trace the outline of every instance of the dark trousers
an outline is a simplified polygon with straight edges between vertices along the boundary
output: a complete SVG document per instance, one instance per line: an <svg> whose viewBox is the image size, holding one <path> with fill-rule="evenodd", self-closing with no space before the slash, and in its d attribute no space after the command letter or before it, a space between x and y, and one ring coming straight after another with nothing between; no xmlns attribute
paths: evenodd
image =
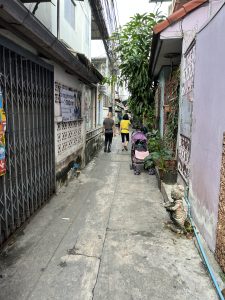
<svg viewBox="0 0 225 300"><path fill-rule="evenodd" d="M107 133L106 131L105 136L105 149L107 149L107 145L109 149L111 146L113 135L113 133Z"/></svg>

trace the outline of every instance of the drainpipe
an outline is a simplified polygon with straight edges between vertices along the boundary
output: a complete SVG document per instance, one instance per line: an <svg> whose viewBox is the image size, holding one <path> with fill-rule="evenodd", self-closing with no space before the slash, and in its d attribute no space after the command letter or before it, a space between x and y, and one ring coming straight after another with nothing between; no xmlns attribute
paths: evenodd
<svg viewBox="0 0 225 300"><path fill-rule="evenodd" d="M189 187L187 187L185 191L185 195L184 197L186 204L187 202L188 210L188 216L190 220L196 238L203 261L212 280L215 287L220 300L225 300L223 295L217 282L216 278L212 269L210 265L207 257L203 247L199 236L199 232L197 231L191 215L191 207L190 202L188 198Z"/></svg>
<svg viewBox="0 0 225 300"><path fill-rule="evenodd" d="M57 0L57 39L61 38L60 37L60 0Z"/></svg>

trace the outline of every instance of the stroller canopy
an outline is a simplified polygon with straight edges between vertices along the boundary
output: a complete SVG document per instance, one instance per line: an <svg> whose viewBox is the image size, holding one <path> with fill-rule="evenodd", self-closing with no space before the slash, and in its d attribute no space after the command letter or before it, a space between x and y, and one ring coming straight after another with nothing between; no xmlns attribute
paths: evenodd
<svg viewBox="0 0 225 300"><path fill-rule="evenodd" d="M144 133L140 131L135 132L133 133L131 138L132 142L132 143L136 143L138 140L141 141L146 142L147 140L147 139Z"/></svg>

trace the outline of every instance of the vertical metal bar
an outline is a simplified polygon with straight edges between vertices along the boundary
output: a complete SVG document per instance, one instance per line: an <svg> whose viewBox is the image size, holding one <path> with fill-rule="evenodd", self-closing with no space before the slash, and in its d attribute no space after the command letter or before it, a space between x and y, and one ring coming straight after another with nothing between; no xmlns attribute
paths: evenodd
<svg viewBox="0 0 225 300"><path fill-rule="evenodd" d="M39 132L40 130L40 159L41 165L40 163L41 170L40 168L41 180L41 196L42 194L41 201L42 205L44 202L45 195L44 190L44 182L43 178L45 177L44 172L44 158L43 154L44 150L44 141L43 124L44 120L43 99L43 69L40 65L39 72L39 81L40 99L39 97L40 103L40 115L39 113L40 120L39 124L40 126Z"/></svg>
<svg viewBox="0 0 225 300"><path fill-rule="evenodd" d="M41 187L40 182L40 139L39 134L40 136L39 129L39 108L40 106L38 94L39 89L38 82L38 76L37 71L38 73L38 68L37 64L35 64L34 71L34 79L32 79L36 82L34 82L35 86L35 96L34 98L36 110L36 116L35 120L36 124L36 147L35 151L37 155L36 174L37 178L36 176L37 183L36 181L37 191L37 200L36 204L38 208L39 204L39 200Z"/></svg>
<svg viewBox="0 0 225 300"><path fill-rule="evenodd" d="M16 201L14 208L16 208L16 226L19 227L20 225L19 203L18 190L18 180L17 161L17 156L16 143L15 130L16 132L15 123L15 111L14 104L15 98L13 85L16 83L13 83L13 70L12 53L9 49L9 65L10 85L10 96L11 100L12 118L12 139L13 143L12 146L14 154L14 156L11 160L11 163L14 159L14 171L12 168L11 173L12 175L14 172L16 187L15 185L16 193L15 192L16 196L15 203ZM12 192L13 194L13 190L12 189ZM14 199L14 194L13 197ZM13 185L12 188L13 189Z"/></svg>
<svg viewBox="0 0 225 300"><path fill-rule="evenodd" d="M15 227L14 218L14 209L13 200L12 181L12 166L11 147L11 137L13 128L12 121L13 117L12 115L12 111L10 111L10 107L9 102L13 100L8 98L8 83L7 81L10 80L10 75L7 69L7 74L6 89L6 100L8 111L7 110L8 116L8 120L6 121L9 121L8 125L9 131L8 129L7 141L8 151L7 155L9 170L9 194L10 192L9 202L11 214L11 218L9 226L10 226L10 232L12 229L13 231ZM10 57L10 52L8 49L8 60L7 64L9 67L10 63L10 60L9 55ZM4 61L4 65L6 69L6 61ZM5 54L5 58L7 59L6 52Z"/></svg>
<svg viewBox="0 0 225 300"><path fill-rule="evenodd" d="M54 129L55 131L54 124L54 96L55 92L54 87L54 81L53 72L49 71L48 72L48 96L49 106L48 104L49 112L49 135L49 139L51 142L49 146L48 152L49 154L49 173L50 179L49 177L50 187L50 195L52 194L55 188L55 155L54 136Z"/></svg>
<svg viewBox="0 0 225 300"><path fill-rule="evenodd" d="M51 194L55 191L56 183L55 164L55 123L54 119L55 103L55 91L54 76L54 72L49 72L49 96L50 104L49 108L50 120L50 128L49 130L51 134L51 146L49 150L50 152L50 163L51 185Z"/></svg>
<svg viewBox="0 0 225 300"><path fill-rule="evenodd" d="M42 151L43 159L43 176L45 179L43 182L43 188L44 198L44 202L46 201L47 195L46 185L47 181L46 174L47 169L46 160L47 139L46 138L47 133L46 130L46 119L47 113L46 109L47 109L46 103L47 101L46 96L45 85L46 81L45 74L45 70L43 67L42 76L42 92L43 90L42 97L43 95L42 102L42 118L43 140L42 148L43 152Z"/></svg>
<svg viewBox="0 0 225 300"><path fill-rule="evenodd" d="M31 75L32 71L32 63L29 59L28 61L28 80L29 86L28 84L29 104L30 111L29 120L29 127L31 142L29 145L30 157L31 157L30 164L30 172L32 175L31 195L29 205L30 212L31 214L34 212L34 208L35 188L34 189L35 184L34 173L34 155L35 149L34 145L35 143L35 139L33 129L33 117L34 111L33 111L32 92L32 79Z"/></svg>
<svg viewBox="0 0 225 300"><path fill-rule="evenodd" d="M33 196L31 202L31 213L33 213L37 208L37 187L36 182L37 184L36 163L36 153L37 139L35 125L35 115L36 109L35 109L33 93L34 89L33 69L33 64L34 64L31 60L30 62L30 79L31 101L31 108L32 114L31 119L32 117L31 123L32 123L31 127L32 131L32 137L33 141L32 145L33 149L33 156L32 167L34 183L33 188Z"/></svg>
<svg viewBox="0 0 225 300"><path fill-rule="evenodd" d="M17 139L18 137L18 142L19 154L18 152L19 157L18 160L21 172L20 171L20 175L17 168L17 177L19 177L21 182L21 186L20 197L17 198L17 201L21 201L19 204L19 212L20 218L19 223L23 222L23 204L23 200L22 200L24 192L23 187L24 187L23 176L23 165L22 160L21 135L21 122L20 107L20 103L19 98L20 100L21 95L19 95L19 84L18 67L19 67L17 62L18 60L18 56L19 55L15 54L15 76L16 94L17 110L18 126L17 131L18 129L18 134ZM20 215L20 213L20 206L22 206L22 210ZM18 184L18 188L19 190L19 186Z"/></svg>
<svg viewBox="0 0 225 300"><path fill-rule="evenodd" d="M51 107L52 101L54 101L51 97L51 72L49 71L47 71L48 92L48 113L47 117L48 123L47 121L48 133L48 138L49 142L47 150L48 156L48 191L48 195L50 198L52 187L52 183L51 176L52 172L51 167L51 150L52 148L51 143L52 145L51 136L52 127L51 120Z"/></svg>
<svg viewBox="0 0 225 300"><path fill-rule="evenodd" d="M57 0L57 39L60 39L60 0Z"/></svg>
<svg viewBox="0 0 225 300"><path fill-rule="evenodd" d="M41 127L42 122L41 107L41 79L40 81L41 75L41 69L39 64L38 69L38 82L37 80L38 86L38 98L39 102L38 111L38 119L39 143L39 147L38 145L39 151L39 184L40 188L39 193L39 204L41 207L42 201L42 197L43 199L42 192L43 194L42 181L42 144L42 140Z"/></svg>
<svg viewBox="0 0 225 300"><path fill-rule="evenodd" d="M49 70L45 69L45 110L46 114L45 131L46 131L45 136L45 154L46 164L45 162L46 170L46 200L48 200L49 196L49 169L48 158L49 160L48 153L49 145L47 141L48 141L49 135L48 129L49 131L48 122L50 116L49 113L49 104L50 106L48 95L48 71Z"/></svg>
<svg viewBox="0 0 225 300"><path fill-rule="evenodd" d="M44 184L44 180L45 180L43 172L43 127L42 123L43 121L43 98L42 79L42 68L39 64L39 87L40 95L39 93L40 105L40 116L39 114L40 120L39 125L40 125L39 129L40 139L40 179L41 189L40 206L44 201L44 192L43 188Z"/></svg>
<svg viewBox="0 0 225 300"><path fill-rule="evenodd" d="M30 116L30 108L29 89L29 85L28 76L29 72L28 65L28 61L26 60L25 64L26 84L27 110L27 123L26 121L27 127L27 139L28 141L26 151L26 155L28 163L28 171L29 175L28 178L29 182L28 187L28 199L27 197L28 202L26 204L26 215L29 219L30 215L30 199L32 199L33 177L32 179L32 168L31 164L32 160L31 153L31 146L32 142L31 135Z"/></svg>
<svg viewBox="0 0 225 300"><path fill-rule="evenodd" d="M19 75L21 79L21 91L22 111L21 117L22 121L22 125L23 129L21 135L22 133L23 139L23 153L21 153L21 159L23 162L22 157L23 155L24 161L25 174L23 176L25 188L24 192L22 196L22 221L24 222L26 218L25 205L25 203L29 202L29 198L28 193L29 188L28 185L29 185L28 180L28 170L26 154L27 150L26 139L26 124L27 120L25 111L25 107L24 84L24 72L23 61L23 57L20 56L20 73ZM22 149L22 143L21 145L21 151Z"/></svg>
<svg viewBox="0 0 225 300"><path fill-rule="evenodd" d="M6 180L6 176L3 176L3 188L4 206L5 225L5 237L3 238L7 238L8 237L10 233L9 228L8 212L7 203L7 191L6 186L7 182ZM2 69L3 77L4 89L3 94L5 98L5 109L6 113L7 123L9 122L8 113L8 105L6 97L6 76L5 59L6 59L5 54L5 48L2 46L1 45L2 51L2 65L3 63ZM6 143L8 143L8 133L6 129ZM6 149L10 148L7 145L6 144ZM9 162L7 162L7 166L9 166ZM7 156L8 154L8 153L9 149L7 152ZM7 158L8 160L8 157Z"/></svg>
<svg viewBox="0 0 225 300"><path fill-rule="evenodd" d="M43 111L44 117L43 124L44 142L44 146L43 144L44 151L43 155L44 159L44 174L46 179L44 183L44 193L45 197L44 201L48 200L47 199L48 192L47 188L48 184L48 180L47 175L48 177L47 159L47 151L48 147L47 142L47 135L48 137L47 130L47 126L48 108L48 102L46 90L46 79L47 81L46 74L46 69L43 69L43 78L42 76L43 82Z"/></svg>
<svg viewBox="0 0 225 300"><path fill-rule="evenodd" d="M50 131L51 129L49 125L50 123L50 110L51 100L49 96L49 72L46 68L45 72L46 74L46 170L47 190L47 198L51 197L50 196L50 191L51 183L50 178L51 180L50 173L50 161L49 153L50 155L49 148L51 147L47 141L49 140L50 141L51 132Z"/></svg>
<svg viewBox="0 0 225 300"><path fill-rule="evenodd" d="M46 141L49 141L50 143L49 136L49 125L48 127L49 121L49 116L50 118L49 111L49 107L50 103L49 102L48 83L48 71L49 70L45 69L45 104L46 118L45 129L46 133L45 138L45 142L46 146L45 150L45 154L46 164L45 162L46 170L46 201L49 197L49 191L50 181L49 164L49 143Z"/></svg>
<svg viewBox="0 0 225 300"><path fill-rule="evenodd" d="M50 165L51 171L50 169L51 179L51 194L55 191L56 183L55 164L55 123L54 119L55 103L55 91L54 76L54 72L49 72L49 90L50 96L49 94L50 100L50 125L51 140L50 155Z"/></svg>

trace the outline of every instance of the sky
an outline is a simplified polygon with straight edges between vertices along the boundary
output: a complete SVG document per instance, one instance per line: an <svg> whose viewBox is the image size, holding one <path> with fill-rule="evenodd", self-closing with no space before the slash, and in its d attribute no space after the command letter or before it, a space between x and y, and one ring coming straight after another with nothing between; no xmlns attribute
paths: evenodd
<svg viewBox="0 0 225 300"><path fill-rule="evenodd" d="M142 14L148 12L154 12L156 8L160 7L160 9L164 15L167 15L168 9L168 7L171 2L166 2L162 4L160 3L162 2L154 3L149 3L149 0L113 0L116 1L118 12L119 21L120 25L123 25L130 21L130 17L131 17L137 13L141 13ZM104 47L102 41L92 41L92 45L91 54L92 57L101 57L105 56L105 52Z"/></svg>
<svg viewBox="0 0 225 300"><path fill-rule="evenodd" d="M161 2L155 3L157 2L151 3L149 3L149 0L115 0L117 4L118 11L120 24L123 25L129 22L131 16L132 16L137 13L139 13L154 12L156 8L161 7L161 11L165 14L167 14L168 9L168 5L172 2L166 2L161 5Z"/></svg>

